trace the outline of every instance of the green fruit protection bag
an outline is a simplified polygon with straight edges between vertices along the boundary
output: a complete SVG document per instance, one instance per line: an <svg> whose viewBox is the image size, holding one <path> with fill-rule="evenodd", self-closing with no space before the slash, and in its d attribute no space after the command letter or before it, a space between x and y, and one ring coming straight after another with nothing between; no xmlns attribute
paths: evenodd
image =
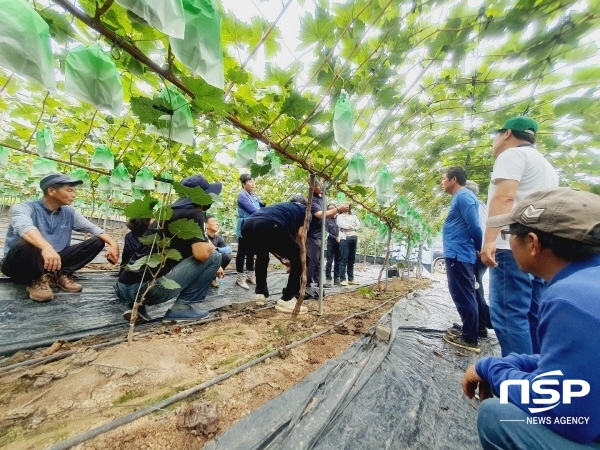
<svg viewBox="0 0 600 450"><path fill-rule="evenodd" d="M79 100L90 104L102 111L107 112L115 116L120 116L123 110L123 89L119 72L113 60L97 45L80 45L70 51L66 59L65 70L65 92Z"/></svg>
<svg viewBox="0 0 600 450"><path fill-rule="evenodd" d="M356 153L352 158L349 165L348 179L347 184L350 185L360 185L368 187L369 183L368 174L364 157L360 154Z"/></svg>
<svg viewBox="0 0 600 450"><path fill-rule="evenodd" d="M32 81L40 84L50 90L56 90L56 85L50 31L48 25L31 6L29 2L22 0L0 0L0 66L27 78Z"/></svg>
<svg viewBox="0 0 600 450"><path fill-rule="evenodd" d="M90 164L90 167L95 168L102 168L108 170L114 170L114 156L109 148L105 145L100 145L95 148Z"/></svg>
<svg viewBox="0 0 600 450"><path fill-rule="evenodd" d="M273 176L277 176L279 172L281 164L281 161L279 157L274 151L271 151L266 155L265 160L269 162L271 167L269 173L269 174Z"/></svg>
<svg viewBox="0 0 600 450"><path fill-rule="evenodd" d="M181 39L184 39L185 22L183 6L182 0L116 0L116 2L161 32L169 36Z"/></svg>
<svg viewBox="0 0 600 450"><path fill-rule="evenodd" d="M144 192L141 190L134 188L133 191L133 200L142 200L145 196Z"/></svg>
<svg viewBox="0 0 600 450"><path fill-rule="evenodd" d="M9 159L9 149L5 147L1 146L0 147L0 167L5 167L8 165Z"/></svg>
<svg viewBox="0 0 600 450"><path fill-rule="evenodd" d="M51 155L53 151L54 139L50 128L46 127L36 132L36 140L37 152L40 157L46 157Z"/></svg>
<svg viewBox="0 0 600 450"><path fill-rule="evenodd" d="M401 197L397 200L396 204L397 212L398 216L402 217L406 217L407 214L409 209L409 205L407 200L403 197Z"/></svg>
<svg viewBox="0 0 600 450"><path fill-rule="evenodd" d="M29 179L29 175L26 170L25 170L21 168L18 168L14 169L10 169L5 172L5 177L7 181L14 183L27 181Z"/></svg>
<svg viewBox="0 0 600 450"><path fill-rule="evenodd" d="M377 176L375 184L376 199L377 203L383 206L390 206L390 198L394 195L393 178L385 165L380 170Z"/></svg>
<svg viewBox="0 0 600 450"><path fill-rule="evenodd" d="M36 177L42 177L54 173L58 173L57 165L54 161L44 158L38 157L33 161L30 173L31 176Z"/></svg>
<svg viewBox="0 0 600 450"><path fill-rule="evenodd" d="M104 175L103 175L98 179L98 183L97 190L102 193L107 194L111 191L110 180L108 176Z"/></svg>
<svg viewBox="0 0 600 450"><path fill-rule="evenodd" d="M258 163L257 158L258 141L251 139L244 139L240 144L237 151L236 156L235 163L236 167L241 168L247 168L254 163Z"/></svg>
<svg viewBox="0 0 600 450"><path fill-rule="evenodd" d="M340 96L338 99L334 108L333 119L334 136L337 143L346 150L349 151L352 145L353 139L354 115L352 106L349 100L348 95L343 89Z"/></svg>
<svg viewBox="0 0 600 450"><path fill-rule="evenodd" d="M158 98L162 99L170 108L173 112L173 115L167 114L160 116L159 121L159 126L152 125L148 125L147 132L162 136L163 138L173 140L190 146L194 146L194 130L192 114L187 101L177 88L169 86L159 92Z"/></svg>
<svg viewBox="0 0 600 450"><path fill-rule="evenodd" d="M388 227L385 223L381 223L377 231L376 240L379 243L385 243L387 242L388 234Z"/></svg>
<svg viewBox="0 0 600 450"><path fill-rule="evenodd" d="M166 182L158 181L157 185L156 192L162 194L167 194L170 192L171 188L171 183ZM161 177L169 180L173 180L173 177L171 173L167 172L163 174L162 173Z"/></svg>
<svg viewBox="0 0 600 450"><path fill-rule="evenodd" d="M155 187L154 182L154 176L148 168L144 167L136 174L136 178L133 187L140 190L154 190Z"/></svg>
<svg viewBox="0 0 600 450"><path fill-rule="evenodd" d="M112 172L110 178L110 187L114 190L123 190L128 191L132 189L132 185L129 172L123 163L120 163Z"/></svg>
<svg viewBox="0 0 600 450"><path fill-rule="evenodd" d="M87 190L91 189L91 179L89 174L86 170L81 168L77 168L70 172L69 177L73 179L82 181L83 183L76 188L86 189Z"/></svg>
<svg viewBox="0 0 600 450"><path fill-rule="evenodd" d="M346 197L345 193L339 191L336 197L336 201L338 202L338 205L342 204L346 202Z"/></svg>
<svg viewBox="0 0 600 450"><path fill-rule="evenodd" d="M183 39L171 37L170 41L172 52L192 73L201 77L209 84L219 89L224 89L224 64L221 40L221 14L216 0L183 0L183 4L185 20L185 34Z"/></svg>

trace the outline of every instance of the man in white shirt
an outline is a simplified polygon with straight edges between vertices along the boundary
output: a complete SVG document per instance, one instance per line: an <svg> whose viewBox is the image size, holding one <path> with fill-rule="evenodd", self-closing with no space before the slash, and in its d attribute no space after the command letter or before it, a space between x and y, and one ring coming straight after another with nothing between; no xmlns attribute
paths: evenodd
<svg viewBox="0 0 600 450"><path fill-rule="evenodd" d="M489 299L491 320L502 350L502 356L506 356L510 353L527 354L539 353L540 350L536 332L538 321L538 307L539 299L544 289L544 283L542 279L520 271L506 238L501 236L500 229L488 227L485 231L481 255L481 261L490 268L490 288ZM554 168L534 146L539 126L535 120L524 116L518 116L507 120L494 138L492 152L495 160L488 193L488 217L510 213L513 208L527 196L539 190L558 186L558 176Z"/></svg>

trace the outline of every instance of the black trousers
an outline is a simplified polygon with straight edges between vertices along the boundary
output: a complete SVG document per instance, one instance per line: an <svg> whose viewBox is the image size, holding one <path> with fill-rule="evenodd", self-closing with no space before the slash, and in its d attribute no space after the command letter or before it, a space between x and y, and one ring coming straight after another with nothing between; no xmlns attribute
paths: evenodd
<svg viewBox="0 0 600 450"><path fill-rule="evenodd" d="M480 333L485 333L487 329L492 329L493 327L491 321L489 307L485 300L483 284L482 278L487 270L487 266L478 258L475 265L474 270L475 278L479 285L479 287L476 291L476 296L478 307L478 329Z"/></svg>
<svg viewBox="0 0 600 450"><path fill-rule="evenodd" d="M236 270L239 274L244 272L244 262L246 262L246 271L254 271L254 261L255 253L250 250L250 246L247 238L240 237L238 240L238 247L236 257Z"/></svg>
<svg viewBox="0 0 600 450"><path fill-rule="evenodd" d="M229 254L221 254L221 268L225 269L229 264L231 262L232 256Z"/></svg>
<svg viewBox="0 0 600 450"><path fill-rule="evenodd" d="M445 258L446 264L446 272L450 294L460 316L462 323L462 331L463 337L467 342L478 343L478 307L475 290L474 264L467 263L459 261L455 258Z"/></svg>
<svg viewBox="0 0 600 450"><path fill-rule="evenodd" d="M307 264L307 286L310 286L310 282L319 283L320 273L321 268L320 259L321 240L322 239L308 236L306 240Z"/></svg>
<svg viewBox="0 0 600 450"><path fill-rule="evenodd" d="M250 249L257 255L255 271L256 279L256 286L255 293L262 294L266 297L269 295L267 283L267 270L270 258L269 253L273 252L290 261L290 272L288 278L287 284L282 293L282 299L287 301L299 295L302 270L301 265L301 258L300 247L293 236L279 225L271 221L258 219L256 220L246 220L243 226L243 233L244 237L250 245Z"/></svg>
<svg viewBox="0 0 600 450"><path fill-rule="evenodd" d="M16 283L29 285L34 280L38 280L45 272L44 265L40 250L31 244L21 238L9 251L2 261L2 272ZM75 245L70 246L58 253L61 258L61 268L60 273L70 275L83 267L90 262L101 252L105 245L104 241L97 237L93 237Z"/></svg>
<svg viewBox="0 0 600 450"><path fill-rule="evenodd" d="M332 280L332 264L333 266L333 280L340 280L340 275L339 271L340 267L340 244L334 239L327 239L327 253L326 272L326 280Z"/></svg>

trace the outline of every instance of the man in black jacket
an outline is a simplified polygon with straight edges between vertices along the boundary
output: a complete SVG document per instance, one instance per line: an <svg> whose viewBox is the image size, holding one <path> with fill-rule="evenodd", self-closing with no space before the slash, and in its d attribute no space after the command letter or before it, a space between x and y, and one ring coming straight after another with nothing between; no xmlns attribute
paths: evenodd
<svg viewBox="0 0 600 450"><path fill-rule="evenodd" d="M340 284L339 266L340 262L339 230L336 219L337 215L326 219L326 230L328 234L326 256L327 258L325 274L326 272L326 282L323 287L328 288L332 288L332 264L333 266L333 281L336 285ZM335 210L337 206L334 204L328 204L328 211Z"/></svg>

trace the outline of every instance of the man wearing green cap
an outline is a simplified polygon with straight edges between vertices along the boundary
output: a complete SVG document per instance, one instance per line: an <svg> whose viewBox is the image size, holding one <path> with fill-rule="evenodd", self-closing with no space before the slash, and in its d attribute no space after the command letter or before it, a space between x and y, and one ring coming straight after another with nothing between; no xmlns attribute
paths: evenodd
<svg viewBox="0 0 600 450"><path fill-rule="evenodd" d="M491 320L500 344L503 357L513 352L520 354L532 354L540 351L536 332L538 321L538 309L539 299L545 286L542 279L519 271L508 241L500 232L502 228L488 227L485 231L481 255L481 261L490 268L490 280L489 299ZM539 126L535 120L525 116L517 116L507 120L493 139L492 153L495 160L488 193L488 218L509 213L522 199L539 190L558 186L558 177L554 168L534 146Z"/></svg>

